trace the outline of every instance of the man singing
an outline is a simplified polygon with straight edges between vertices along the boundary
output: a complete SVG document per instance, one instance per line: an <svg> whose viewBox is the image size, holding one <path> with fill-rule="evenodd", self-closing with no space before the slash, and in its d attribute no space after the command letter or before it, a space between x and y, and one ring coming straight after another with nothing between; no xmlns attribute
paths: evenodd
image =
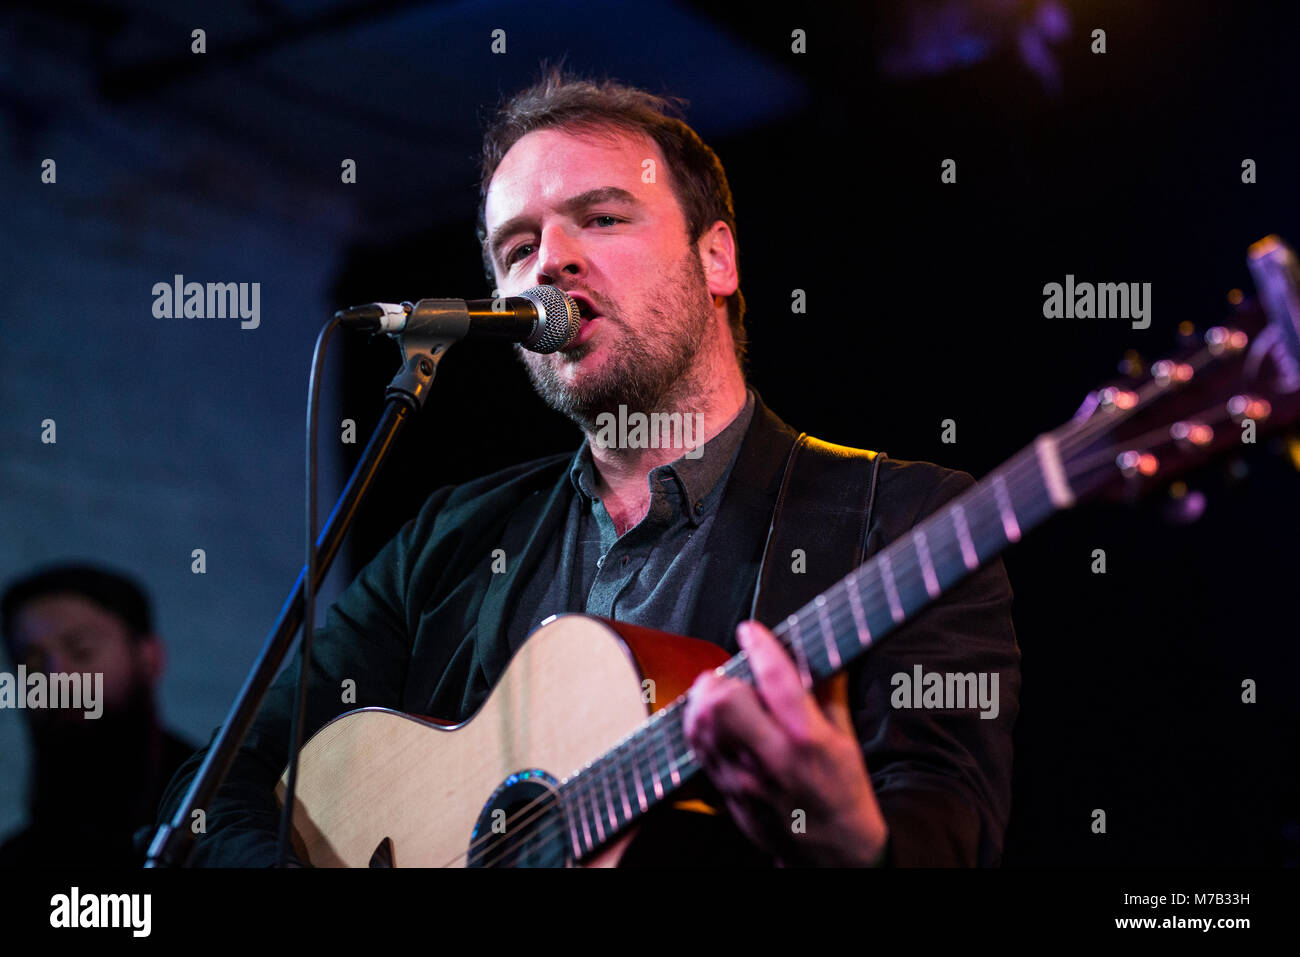
<svg viewBox="0 0 1300 957"><path fill-rule="evenodd" d="M706 774L720 846L734 849L732 857L684 841L664 863L766 863L846 866L999 863L1009 809L1013 728L1018 708L1019 656L1010 617L1011 591L1000 562L991 562L825 685L806 691L798 666L751 613L785 616L814 595L781 543L841 556L815 580L830 583L973 483L966 474L810 442L769 411L743 374L745 339L735 218L730 190L718 156L658 98L621 84L580 82L553 71L502 106L485 135L479 231L489 281L503 297L546 283L577 299L583 315L579 336L556 354L518 352L541 399L581 427L586 438L577 452L526 463L465 484L438 490L337 601L316 636L306 732L353 707L379 706L458 721L472 717L528 634L553 613L580 612L694 636L749 655L755 685L704 673L691 690L684 714L685 733ZM272 787L284 766L296 668L290 667L272 689L199 839L196 860L211 864L273 864L277 816ZM997 674L1000 702L991 721L976 712L891 707L891 675L924 672ZM623 414L676 414L703 423L701 449L610 442L598 419ZM180 771L162 808L168 818L202 755ZM508 544L509 572L493 574L491 552ZM356 704L338 705L341 681L355 679ZM791 532L792 514L827 518Z"/></svg>

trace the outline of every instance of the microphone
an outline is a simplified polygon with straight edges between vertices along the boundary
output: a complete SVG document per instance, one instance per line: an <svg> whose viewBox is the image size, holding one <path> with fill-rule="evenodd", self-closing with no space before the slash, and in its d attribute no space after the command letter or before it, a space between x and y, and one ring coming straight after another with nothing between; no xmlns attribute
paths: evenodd
<svg viewBox="0 0 1300 957"><path fill-rule="evenodd" d="M579 307L576 302L555 286L539 285L526 290L518 296L483 300L423 299L415 303L371 303L338 310L335 316L345 327L392 335L415 333L456 341L467 338L492 338L518 342L526 349L539 353L550 353L561 349L577 336L580 325Z"/></svg>

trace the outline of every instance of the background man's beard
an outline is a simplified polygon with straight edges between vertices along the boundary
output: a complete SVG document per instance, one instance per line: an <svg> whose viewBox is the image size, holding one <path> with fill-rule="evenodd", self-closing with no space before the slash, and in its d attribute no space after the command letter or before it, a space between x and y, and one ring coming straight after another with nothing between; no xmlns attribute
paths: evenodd
<svg viewBox="0 0 1300 957"><path fill-rule="evenodd" d="M630 412L672 411L666 408L675 391L691 388L687 380L713 317L712 302L700 259L692 247L679 263L674 275L663 284L664 294L657 304L648 306L651 318L641 336L631 335L621 311L605 310L605 320L621 327L623 333L600 369L571 385L564 384L557 370L561 364L580 361L597 346L589 342L566 352L542 356L516 349L535 389L545 403L589 432L595 430L597 416L603 412L616 413L621 404Z"/></svg>
<svg viewBox="0 0 1300 957"><path fill-rule="evenodd" d="M31 723L33 762L28 798L33 817L45 820L70 814L85 816L88 810L108 821L144 812L138 806L141 788L157 758L155 743L158 728L153 690L148 681L135 681L125 702L113 710L106 709L99 719L85 719L79 713L64 720L39 720Z"/></svg>

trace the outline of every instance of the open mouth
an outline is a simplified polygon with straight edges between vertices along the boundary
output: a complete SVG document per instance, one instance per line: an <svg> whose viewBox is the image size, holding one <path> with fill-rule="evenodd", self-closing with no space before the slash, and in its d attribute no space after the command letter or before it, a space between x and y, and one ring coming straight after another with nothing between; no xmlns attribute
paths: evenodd
<svg viewBox="0 0 1300 957"><path fill-rule="evenodd" d="M584 294L569 292L568 294L577 305L580 319L580 327L578 333L570 343L560 351L565 352L569 351L587 342L593 333L596 325L595 320L603 318L603 314L598 311L594 305Z"/></svg>
<svg viewBox="0 0 1300 957"><path fill-rule="evenodd" d="M590 301L583 296L570 293L570 297L577 303L580 317L584 320L589 320L595 318L599 315Z"/></svg>
<svg viewBox="0 0 1300 957"><path fill-rule="evenodd" d="M582 294L567 293L577 303L580 319L580 328L577 336L561 351L566 352L587 342L593 333L596 326L595 320L603 319L603 314L598 311L592 302Z"/></svg>

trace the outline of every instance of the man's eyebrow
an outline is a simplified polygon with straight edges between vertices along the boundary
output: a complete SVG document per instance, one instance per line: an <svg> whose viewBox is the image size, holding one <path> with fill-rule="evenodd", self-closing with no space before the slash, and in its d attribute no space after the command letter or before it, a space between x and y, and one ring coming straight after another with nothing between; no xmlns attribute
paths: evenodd
<svg viewBox="0 0 1300 957"><path fill-rule="evenodd" d="M640 201L628 190L614 186L606 186L588 190L562 201L558 206L560 212L570 214L591 206L613 201L633 206L641 205ZM499 258L499 247L505 238L522 228L530 222L531 216L521 215L512 218L493 230L489 239L489 250L494 261Z"/></svg>

